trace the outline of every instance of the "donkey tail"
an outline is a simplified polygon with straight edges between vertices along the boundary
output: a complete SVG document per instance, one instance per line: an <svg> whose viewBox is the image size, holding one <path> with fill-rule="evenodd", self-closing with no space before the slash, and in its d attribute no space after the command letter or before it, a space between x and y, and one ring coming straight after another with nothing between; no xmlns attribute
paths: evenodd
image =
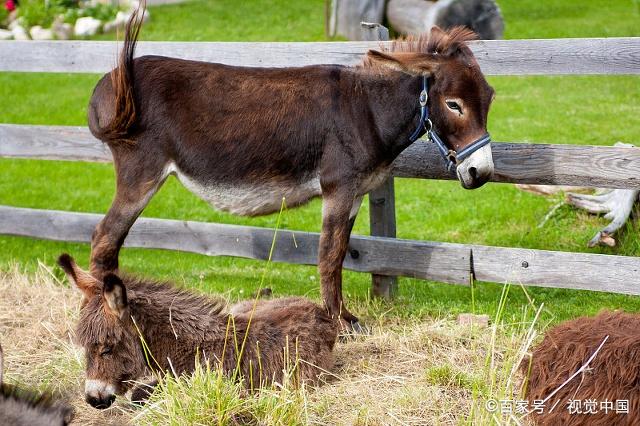
<svg viewBox="0 0 640 426"><path fill-rule="evenodd" d="M134 93L134 58L135 50L146 9L146 0L141 0L126 24L124 44L119 56L118 65L110 74L111 85L113 92L113 110L110 121L105 126L95 125L99 120L91 120L90 126L93 134L103 141L116 142L122 142L128 144L135 143L129 136L130 130L137 120L137 114Z"/></svg>

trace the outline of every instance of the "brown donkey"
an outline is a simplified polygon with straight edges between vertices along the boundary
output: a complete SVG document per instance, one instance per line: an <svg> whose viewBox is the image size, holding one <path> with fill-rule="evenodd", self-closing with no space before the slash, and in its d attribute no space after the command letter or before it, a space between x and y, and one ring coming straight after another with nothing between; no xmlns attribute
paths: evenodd
<svg viewBox="0 0 640 426"><path fill-rule="evenodd" d="M180 374L193 371L197 357L211 362L213 366L220 365L226 374L234 374L238 366L246 387L253 388L269 382L282 380L284 370L289 365L295 368L296 377L302 381L316 381L321 373L330 369L333 364L332 352L337 336L337 328L334 321L325 310L303 298L289 298L260 302L252 313L252 303L242 303L231 308L231 313L224 313L224 304L217 300L178 289L168 284L127 277L120 278L112 273L107 274L102 282L78 267L70 256L65 254L60 257L58 262L69 278L84 295L75 336L86 352L86 372L85 395L87 402L97 408L107 408L120 395L132 387L132 382L154 372L173 372ZM132 398L135 402L144 400L147 392L142 388L136 388ZM143 342L149 347L146 354ZM246 335L246 345L241 346Z"/></svg>
<svg viewBox="0 0 640 426"><path fill-rule="evenodd" d="M538 425L586 425L595 426L618 425L640 425L640 314L617 311L603 311L594 317L581 317L564 322L546 331L544 338L531 352L531 359L522 361L521 371L528 377L526 397L531 403L536 400L546 402L538 405L544 410L531 410L531 419ZM596 353L587 368L567 382Z"/></svg>
<svg viewBox="0 0 640 426"><path fill-rule="evenodd" d="M474 38L473 32L459 27L446 32L438 28L413 40L396 41L386 52L369 51L359 66L320 65L295 68L248 68L154 56L133 58L141 21L134 15L127 27L118 67L104 76L96 86L88 110L89 127L94 136L108 145L113 155L117 178L117 191L111 208L96 229L92 239L91 272L98 278L118 269L118 253L132 224L169 175L175 175L188 189L221 210L248 216L269 214L279 209L283 196L289 206L300 205L317 196L323 197L322 222L318 261L324 303L330 315L343 320L343 327L357 326L357 318L346 309L342 297L342 267L351 230L363 196L389 177L394 159L429 128L450 166L456 165L457 176L464 188L476 188L484 184L494 172L487 128L488 111L494 94L466 42Z"/></svg>
<svg viewBox="0 0 640 426"><path fill-rule="evenodd" d="M64 426L70 423L73 417L73 409L65 403L56 401L48 394L39 394L28 391L9 385L3 383L3 353L1 345L0 347L0 425L7 426Z"/></svg>

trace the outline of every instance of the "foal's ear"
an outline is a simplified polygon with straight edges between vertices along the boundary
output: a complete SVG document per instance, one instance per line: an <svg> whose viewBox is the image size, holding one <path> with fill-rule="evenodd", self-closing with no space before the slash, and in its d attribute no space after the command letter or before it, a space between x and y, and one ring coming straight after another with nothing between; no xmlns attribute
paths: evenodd
<svg viewBox="0 0 640 426"><path fill-rule="evenodd" d="M374 50L369 50L366 55L371 62L412 75L425 76L431 76L439 64L434 55L414 52L405 52L385 53Z"/></svg>
<svg viewBox="0 0 640 426"><path fill-rule="evenodd" d="M119 318L122 319L128 305L127 293L123 282L118 276L112 273L108 273L104 278L103 283L103 297L109 310L110 311Z"/></svg>
<svg viewBox="0 0 640 426"><path fill-rule="evenodd" d="M98 293L98 281L90 273L79 268L73 258L68 253L63 253L58 259L58 264L64 271L69 279L83 294L86 299L89 299Z"/></svg>

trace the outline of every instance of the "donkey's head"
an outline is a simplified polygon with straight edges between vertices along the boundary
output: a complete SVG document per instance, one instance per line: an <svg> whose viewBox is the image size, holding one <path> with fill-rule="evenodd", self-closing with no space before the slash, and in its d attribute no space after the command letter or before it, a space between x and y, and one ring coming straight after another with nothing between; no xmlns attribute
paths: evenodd
<svg viewBox="0 0 640 426"><path fill-rule="evenodd" d="M471 189L479 187L489 180L493 173L494 168L490 145L485 145L460 161L456 161L453 153L461 151L483 138L487 133L487 121L489 108L494 96L494 91L485 79L473 54L465 42L475 38L475 33L462 27L456 27L446 32L435 26L428 36L424 35L416 39L400 40L393 43L389 51L381 52L372 50L368 52L366 62L394 69L415 76L426 77L429 84L427 104L433 129L447 147L455 164L458 178L464 188ZM411 95L417 98L417 93Z"/></svg>
<svg viewBox="0 0 640 426"><path fill-rule="evenodd" d="M119 277L110 273L105 276L103 282L98 281L89 273L80 269L69 255L64 254L57 260L70 280L84 295L76 332L76 340L85 349L86 366L85 399L93 407L102 409L110 406L118 395L124 394L132 385L131 381L143 377L147 366L141 340L135 324L129 312L129 301L135 296L129 291L129 298L124 284Z"/></svg>

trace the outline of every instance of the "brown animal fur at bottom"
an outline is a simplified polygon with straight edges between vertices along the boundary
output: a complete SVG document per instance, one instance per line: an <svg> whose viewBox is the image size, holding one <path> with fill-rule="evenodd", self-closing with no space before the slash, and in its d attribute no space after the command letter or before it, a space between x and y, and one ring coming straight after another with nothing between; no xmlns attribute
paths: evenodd
<svg viewBox="0 0 640 426"><path fill-rule="evenodd" d="M3 383L3 353L0 345L0 425L7 426L64 426L70 423L73 417L73 409L63 402L55 401L49 394L40 394L28 391Z"/></svg>
<svg viewBox="0 0 640 426"><path fill-rule="evenodd" d="M330 369L333 364L332 352L337 336L338 325L323 308L303 298L292 297L258 302L254 311L252 304L245 302L231 308L231 313L224 312L226 306L219 300L178 289L171 285L127 276L120 277L108 273L101 282L78 267L69 255L61 255L59 263L70 279L84 294L76 335L78 343L85 348L87 366L85 389L87 402L97 408L105 408L111 405L116 395L122 395L131 387L132 383L154 371L182 373L193 372L197 358L210 361L213 366L220 365L227 374L234 374L237 364L245 386L252 388L274 381L280 381L287 366L295 367L298 381L316 382L322 372ZM136 387L133 400L144 401L149 392ZM145 354L142 337L148 347L150 354ZM246 335L246 344L242 352L240 348Z"/></svg>
<svg viewBox="0 0 640 426"><path fill-rule="evenodd" d="M544 413L531 416L540 425L640 425L640 314L605 311L594 317L583 317L565 322L547 331L543 340L532 352L531 369L526 397L530 404L535 400L543 400L580 368L592 355L608 334L608 339L586 370L572 380L546 403ZM581 400L582 414L571 414L568 409L568 400ZM628 414L616 414L616 401L628 400ZM585 413L586 400L596 401L596 413ZM611 401L613 406L607 413L601 407L602 402ZM526 374L530 364L525 360L522 367ZM548 412L556 401L560 401L553 411Z"/></svg>

